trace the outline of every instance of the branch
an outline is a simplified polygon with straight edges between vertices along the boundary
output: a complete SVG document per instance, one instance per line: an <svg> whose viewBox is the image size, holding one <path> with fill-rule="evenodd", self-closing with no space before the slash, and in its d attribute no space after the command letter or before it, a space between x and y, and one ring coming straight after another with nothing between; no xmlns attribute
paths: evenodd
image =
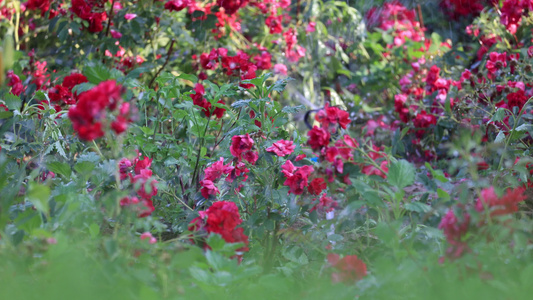
<svg viewBox="0 0 533 300"><path fill-rule="evenodd" d="M172 54L174 43L175 45L175 39L172 39L170 46L167 53L167 57L164 63L161 67L156 73L150 82L148 86L150 88L152 88L152 86L155 80L166 66L168 63Z"/></svg>
<svg viewBox="0 0 533 300"><path fill-rule="evenodd" d="M106 38L109 34L110 29L110 25L112 22L113 14L114 10L114 6L115 0L112 0L111 7L108 14L109 14L109 20L106 29L105 36Z"/></svg>

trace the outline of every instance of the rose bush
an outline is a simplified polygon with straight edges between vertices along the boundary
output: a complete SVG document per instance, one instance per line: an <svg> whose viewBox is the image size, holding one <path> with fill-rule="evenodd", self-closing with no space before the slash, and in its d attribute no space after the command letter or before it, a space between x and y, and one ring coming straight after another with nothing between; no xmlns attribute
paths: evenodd
<svg viewBox="0 0 533 300"><path fill-rule="evenodd" d="M482 1L429 1L423 5L408 1L367 1L213 0L126 1L120 0L30 0L26 2L3 0L0 6L2 43L0 59L0 292L10 298L164 299L193 298L389 298L393 296L417 298L522 298L530 294L533 269L531 204L533 164L531 157L533 77L533 2L528 0Z"/></svg>

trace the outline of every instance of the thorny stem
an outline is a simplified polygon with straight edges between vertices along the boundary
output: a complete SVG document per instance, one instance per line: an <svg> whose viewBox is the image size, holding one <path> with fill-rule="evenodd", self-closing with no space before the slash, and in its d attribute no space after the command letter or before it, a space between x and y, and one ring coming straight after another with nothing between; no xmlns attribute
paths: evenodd
<svg viewBox="0 0 533 300"><path fill-rule="evenodd" d="M114 10L114 6L115 0L112 0L111 7L108 14L109 14L109 20L107 24L105 35L106 38L109 34L110 29L110 25L112 22L113 14Z"/></svg>
<svg viewBox="0 0 533 300"><path fill-rule="evenodd" d="M421 5L419 4L417 5L419 18L421 28L423 29L424 27L423 15L422 14Z"/></svg>

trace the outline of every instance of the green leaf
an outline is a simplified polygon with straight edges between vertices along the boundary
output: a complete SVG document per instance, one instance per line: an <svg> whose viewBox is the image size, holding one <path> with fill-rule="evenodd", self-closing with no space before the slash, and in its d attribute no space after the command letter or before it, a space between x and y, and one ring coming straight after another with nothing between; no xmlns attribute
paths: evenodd
<svg viewBox="0 0 533 300"><path fill-rule="evenodd" d="M220 235L216 234L211 234L206 241L207 245L209 245L213 251L218 251L223 249L225 244L227 243L225 241Z"/></svg>
<svg viewBox="0 0 533 300"><path fill-rule="evenodd" d="M170 158L167 158L164 162L165 165L168 166L172 166L177 164L181 162L177 159L173 157L168 157Z"/></svg>
<svg viewBox="0 0 533 300"><path fill-rule="evenodd" d="M194 83L195 83L199 80L198 79L195 75L191 74L181 74L176 77L178 78L190 81Z"/></svg>
<svg viewBox="0 0 533 300"><path fill-rule="evenodd" d="M27 208L24 212L18 214L17 218L14 221L17 228L25 230L27 233L31 233L34 229L39 227L41 223L41 219L38 212L34 210L30 209Z"/></svg>
<svg viewBox="0 0 533 300"><path fill-rule="evenodd" d="M65 158L67 158L66 152L65 151L63 147L59 141L58 141L54 143L54 147L55 147L59 154Z"/></svg>
<svg viewBox="0 0 533 300"><path fill-rule="evenodd" d="M94 223L92 223L89 227L89 232L92 238L96 238L99 234L100 232L100 228L98 224Z"/></svg>
<svg viewBox="0 0 533 300"><path fill-rule="evenodd" d="M292 107L288 106L285 106L282 110L283 113L292 114L293 114L306 109L307 108L303 105L299 105L299 106Z"/></svg>
<svg viewBox="0 0 533 300"><path fill-rule="evenodd" d="M87 174L91 172L95 168L95 164L93 162L87 161L80 161L82 162L78 162L74 167L74 170L78 173L83 174Z"/></svg>
<svg viewBox="0 0 533 300"><path fill-rule="evenodd" d="M249 103L253 100L247 99L249 100L240 100L233 103L232 103L231 107L236 108L244 107L249 105Z"/></svg>
<svg viewBox="0 0 533 300"><path fill-rule="evenodd" d="M437 190L437 194L439 198L446 200L449 200L450 199L450 195L445 191L439 188Z"/></svg>
<svg viewBox="0 0 533 300"><path fill-rule="evenodd" d="M416 170L415 170L414 166L405 160L402 159L391 163L388 174L387 178L390 183L395 186L401 189L405 187L414 183Z"/></svg>
<svg viewBox="0 0 533 300"><path fill-rule="evenodd" d="M415 212L420 213L426 213L430 211L431 210L431 206L428 205L417 201L413 202L411 202L406 204L405 207L406 210Z"/></svg>
<svg viewBox="0 0 533 300"><path fill-rule="evenodd" d="M64 176L65 178L69 178L71 174L71 168L69 164L55 161L56 162L51 162L47 164L47 168L51 171L57 174Z"/></svg>
<svg viewBox="0 0 533 300"><path fill-rule="evenodd" d="M29 188L27 196L27 200L33 204L37 210L46 215L48 215L49 209L49 205L48 203L50 195L50 189L48 186L42 185L32 182L31 181Z"/></svg>
<svg viewBox="0 0 533 300"><path fill-rule="evenodd" d="M11 110L20 110L22 102L19 97L11 93L9 93L5 95L4 96L3 102L4 101L6 106Z"/></svg>
<svg viewBox="0 0 533 300"><path fill-rule="evenodd" d="M13 112L7 111L0 111L0 119L4 119L11 118L13 116Z"/></svg>
<svg viewBox="0 0 533 300"><path fill-rule="evenodd" d="M145 73L150 70L149 69L145 67L140 67L132 70L127 74L126 78L132 78L134 79L139 78L142 73Z"/></svg>
<svg viewBox="0 0 533 300"><path fill-rule="evenodd" d="M87 82L76 85L76 86L73 87L72 92L75 93L79 94L83 92L85 92L91 89L96 86L95 84Z"/></svg>
<svg viewBox="0 0 533 300"><path fill-rule="evenodd" d="M86 67L83 72L85 76L86 76L90 83L97 84L103 81L111 79L117 79L123 77L123 75L120 71L115 69L111 70L99 62L98 64L90 67Z"/></svg>
<svg viewBox="0 0 533 300"><path fill-rule="evenodd" d="M496 137L494 141L494 143L500 143L504 141L505 139L505 135L503 131L500 131Z"/></svg>
<svg viewBox="0 0 533 300"><path fill-rule="evenodd" d="M501 122L505 116L506 109L504 108L498 108L498 110L494 114L491 119L490 118L489 124L492 122Z"/></svg>
<svg viewBox="0 0 533 300"><path fill-rule="evenodd" d="M276 91L281 93L285 88L289 81L291 81L295 79L288 77L290 78L282 79L277 81L271 86L269 90L272 91Z"/></svg>

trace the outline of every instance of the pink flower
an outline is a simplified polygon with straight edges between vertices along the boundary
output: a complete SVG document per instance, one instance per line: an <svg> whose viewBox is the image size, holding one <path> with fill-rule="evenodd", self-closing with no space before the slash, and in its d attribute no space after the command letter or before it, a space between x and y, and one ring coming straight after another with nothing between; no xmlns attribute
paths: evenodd
<svg viewBox="0 0 533 300"><path fill-rule="evenodd" d="M125 14L124 18L127 20L131 20L137 17L137 14L130 13L126 13L128 14Z"/></svg>
<svg viewBox="0 0 533 300"><path fill-rule="evenodd" d="M295 161L299 161L303 160L306 156L306 154L302 154L298 155L295 159Z"/></svg>
<svg viewBox="0 0 533 300"><path fill-rule="evenodd" d="M145 156L142 160L140 160L137 158L134 160L135 168L134 167L135 174L141 174L141 170L149 169L153 160L154 159L149 159L149 158Z"/></svg>
<svg viewBox="0 0 533 300"><path fill-rule="evenodd" d="M187 7L190 3L190 0L171 0L166 3L165 2L164 8L170 11L180 11Z"/></svg>
<svg viewBox="0 0 533 300"><path fill-rule="evenodd" d="M149 244L153 244L157 243L157 239L149 232L143 232L145 233L141 234L140 239L143 240L147 239L149 240Z"/></svg>
<svg viewBox="0 0 533 300"><path fill-rule="evenodd" d="M336 107L333 107L326 103L325 107L316 114L315 120L321 123L322 127L327 129L331 132L335 131L337 127L333 127L329 125L339 124L338 125L345 130L350 121L348 112L345 111Z"/></svg>
<svg viewBox="0 0 533 300"><path fill-rule="evenodd" d="M157 194L158 189L156 185L157 181L151 178L152 175L152 171L148 169L142 169L139 174L133 177L133 181L134 185L139 187L137 191L138 195L145 199L149 199Z"/></svg>
<svg viewBox="0 0 533 300"><path fill-rule="evenodd" d="M327 197L326 193L325 192L320 198L317 204L312 208L311 208L310 212L317 210L329 212L333 211L338 205L339 204L330 197Z"/></svg>
<svg viewBox="0 0 533 300"><path fill-rule="evenodd" d="M306 32L309 33L316 31L316 23L314 22L309 22L306 28Z"/></svg>
<svg viewBox="0 0 533 300"><path fill-rule="evenodd" d="M282 173L285 175L286 179L284 183L285 186L289 186L290 189L288 194L292 193L296 195L299 195L303 193L303 189L308 186L308 176L315 170L310 166L295 167L290 160L287 160L282 167Z"/></svg>
<svg viewBox="0 0 533 300"><path fill-rule="evenodd" d="M267 148L266 147L266 151L275 153L277 155L281 157L292 154L295 148L295 146L292 141L282 140L281 140L277 142L274 142L272 146Z"/></svg>
<svg viewBox="0 0 533 300"><path fill-rule="evenodd" d="M328 145L331 137L329 132L322 128L320 128L316 126L314 126L307 134L309 138L308 140L308 144L310 145L312 149L317 150L323 147Z"/></svg>
<svg viewBox="0 0 533 300"><path fill-rule="evenodd" d="M244 153L243 158L250 163L250 164L255 165L255 164L258 159L258 154L254 151L249 151Z"/></svg>
<svg viewBox="0 0 533 300"><path fill-rule="evenodd" d="M224 158L220 157L219 161L218 161L214 163L210 166L206 168L204 172L205 174L205 179L208 180L214 181L218 180L221 176L225 174L229 174L233 171L234 167L230 164L226 165L224 165Z"/></svg>
<svg viewBox="0 0 533 300"><path fill-rule="evenodd" d="M274 67L274 73L277 74L281 74L286 76L287 74L287 66L283 64L275 64Z"/></svg>
<svg viewBox="0 0 533 300"><path fill-rule="evenodd" d="M254 142L248 134L245 135L237 135L232 137L232 143L230 147L230 153L235 157L239 159L237 160L241 162L243 154L251 150L254 144Z"/></svg>
<svg viewBox="0 0 533 300"><path fill-rule="evenodd" d="M506 26L507 30L512 34L515 35L521 21L523 10L521 3L523 1L517 0L505 0L501 9L501 13L500 20L502 24Z"/></svg>
<svg viewBox="0 0 533 300"><path fill-rule="evenodd" d="M491 217L502 215L511 214L518 211L518 204L528 198L524 194L525 188L521 187L513 189L508 189L506 193L502 197L498 197L495 192L494 187L490 187L482 190L481 193L481 199L478 199L476 203L476 210L479 212L483 212L486 206L490 213Z"/></svg>
<svg viewBox="0 0 533 300"><path fill-rule="evenodd" d="M327 185L323 178L314 178L310 183L308 189L309 192L314 195L319 195L323 190L327 188Z"/></svg>
<svg viewBox="0 0 533 300"><path fill-rule="evenodd" d="M269 27L270 33L271 34L278 34L283 32L282 21L282 15L274 16L275 15L269 15L266 19L265 21L265 25Z"/></svg>
<svg viewBox="0 0 533 300"><path fill-rule="evenodd" d="M120 200L120 206L126 207L129 206L134 205L139 218L143 218L149 216L155 209L155 208L152 201L148 199L141 199L141 201L138 197L132 196L134 197L125 197Z"/></svg>
<svg viewBox="0 0 533 300"><path fill-rule="evenodd" d="M388 166L388 161L384 160L386 161L381 162L380 167L385 173L384 173L373 165L366 165L362 168L361 172L369 176L374 175L379 176L385 179L387 176L388 169L387 164Z"/></svg>
<svg viewBox="0 0 533 300"><path fill-rule="evenodd" d="M8 81L7 85L11 87L12 87L11 92L13 94L18 96L19 95L24 92L25 88L20 79L18 75L14 74L13 70L9 70L6 75L6 77Z"/></svg>
<svg viewBox="0 0 533 300"><path fill-rule="evenodd" d="M220 193L220 192L216 186L215 186L214 182L210 180L205 179L201 181L200 182L201 187L202 185L201 193L204 198L208 199L210 195L216 196L216 195Z"/></svg>
<svg viewBox="0 0 533 300"><path fill-rule="evenodd" d="M492 52L489 54L489 58L486 63L486 67L488 72L488 75L489 79L495 79L497 71L507 66L507 53L502 53Z"/></svg>
<svg viewBox="0 0 533 300"><path fill-rule="evenodd" d="M463 240L468 231L470 223L470 216L468 213L464 213L462 220L459 220L451 208L442 219L438 227L438 228L442 230L448 242L452 246L447 249L447 256L453 258L457 258L462 256L468 249L467 243Z"/></svg>
<svg viewBox="0 0 533 300"><path fill-rule="evenodd" d="M122 36L123 35L119 32L115 30L111 29L110 32L112 37L116 39L120 39Z"/></svg>

